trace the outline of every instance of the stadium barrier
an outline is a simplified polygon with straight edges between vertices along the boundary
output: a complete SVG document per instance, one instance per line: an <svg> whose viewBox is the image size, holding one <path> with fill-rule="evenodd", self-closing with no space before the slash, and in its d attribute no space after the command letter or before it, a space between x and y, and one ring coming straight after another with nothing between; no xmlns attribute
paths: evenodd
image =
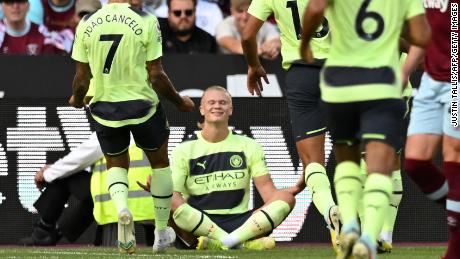
<svg viewBox="0 0 460 259"><path fill-rule="evenodd" d="M0 244L14 244L20 238L30 234L33 219L37 217L32 204L39 195L33 180L34 173L45 163L52 163L75 147L91 133L87 112L82 109L74 109L67 106L67 99L70 93L74 69L73 62L67 57L53 56L31 57L2 57L0 59L0 70L2 74L0 102L0 218L9 224L2 224L0 236ZM273 98L245 98L245 76L246 68L243 58L238 56L195 55L171 55L163 58L165 69L178 89L193 96L199 96L201 91L208 86L218 84L230 89L235 97L234 102L234 112L230 124L235 131L254 138L261 143L266 154L266 159L276 186L281 188L293 185L301 174L302 168L291 133L286 102L283 97L284 73L277 61L265 62L267 70L271 75L272 88L269 94ZM426 199L409 179L403 175L404 193L397 220L394 237L395 242L442 242L447 240L444 211ZM329 234L322 218L315 208L310 208L311 196L307 189L296 197L297 205L286 221L275 230L273 234L277 240L301 242L329 242ZM197 110L192 115L178 112L170 103L164 102L171 127L170 150L197 129L196 122L202 120ZM331 178L335 164L330 141L325 145L328 174ZM251 206L259 206L262 202L256 191L252 188ZM92 243L94 231L89 231L77 242L84 243Z"/></svg>

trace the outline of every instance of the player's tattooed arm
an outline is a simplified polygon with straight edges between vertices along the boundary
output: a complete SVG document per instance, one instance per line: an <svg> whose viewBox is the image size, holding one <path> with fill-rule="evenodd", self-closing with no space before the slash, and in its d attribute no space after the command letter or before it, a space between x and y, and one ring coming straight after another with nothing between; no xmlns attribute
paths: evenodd
<svg viewBox="0 0 460 259"><path fill-rule="evenodd" d="M73 81L72 90L72 95L69 100L70 105L76 108L82 108L84 105L84 98L89 88L90 80L92 76L89 64L76 61L76 73Z"/></svg>
<svg viewBox="0 0 460 259"><path fill-rule="evenodd" d="M170 101L181 111L190 111L194 109L194 104L192 100L187 96L181 96L174 87L166 73L164 72L160 57L158 59L146 62L149 78L151 84L153 89L158 93L166 98Z"/></svg>
<svg viewBox="0 0 460 259"><path fill-rule="evenodd" d="M244 55L248 64L248 68L247 87L252 96L255 92L260 97L263 90L263 86L261 81L262 77L266 83L269 83L266 73L263 67L260 62L258 54L259 54L256 38L257 33L260 29L264 22L249 14L248 15L248 20L246 25L242 33L242 37L241 42L243 50Z"/></svg>
<svg viewBox="0 0 460 259"><path fill-rule="evenodd" d="M309 45L311 38L323 21L324 13L328 4L328 0L311 0L307 6L306 6L302 24L302 37L301 41L300 54L302 58L309 63L313 63L313 56L309 47Z"/></svg>

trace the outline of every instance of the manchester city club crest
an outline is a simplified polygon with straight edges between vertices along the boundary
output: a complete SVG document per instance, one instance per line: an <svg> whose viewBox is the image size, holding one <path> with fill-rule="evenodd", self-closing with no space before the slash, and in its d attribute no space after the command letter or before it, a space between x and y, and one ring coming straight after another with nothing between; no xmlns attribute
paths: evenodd
<svg viewBox="0 0 460 259"><path fill-rule="evenodd" d="M239 155L234 155L230 157L230 165L235 168L237 168L241 167L241 166L243 162L243 160L241 156Z"/></svg>

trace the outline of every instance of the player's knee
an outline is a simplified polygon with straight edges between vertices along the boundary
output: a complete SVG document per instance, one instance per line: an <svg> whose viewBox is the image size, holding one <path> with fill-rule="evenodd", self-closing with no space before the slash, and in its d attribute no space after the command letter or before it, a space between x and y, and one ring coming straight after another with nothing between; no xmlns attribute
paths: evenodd
<svg viewBox="0 0 460 259"><path fill-rule="evenodd" d="M295 205L296 201L295 197L292 194L285 191L279 191L278 196L278 200L281 200L287 203L291 209L293 209Z"/></svg>
<svg viewBox="0 0 460 259"><path fill-rule="evenodd" d="M324 135L320 135L322 136L316 136L311 138L305 139L296 143L296 147L298 151L300 158L301 159L304 166L304 167L309 164L315 162L320 164L324 163L324 150L322 149L318 149L318 146L324 146ZM323 139L314 141L313 139L318 138L321 137Z"/></svg>
<svg viewBox="0 0 460 259"><path fill-rule="evenodd" d="M405 157L410 159L423 160L431 160L438 150L438 145L440 141L441 137L436 135L418 134L408 136L405 147Z"/></svg>
<svg viewBox="0 0 460 259"><path fill-rule="evenodd" d="M173 214L179 207L185 203L185 201L180 194L179 194L175 192L174 191L171 203L171 214Z"/></svg>
<svg viewBox="0 0 460 259"><path fill-rule="evenodd" d="M444 161L446 161L460 163L460 140L459 140L451 138L447 141L444 141L443 146L443 157Z"/></svg>
<svg viewBox="0 0 460 259"><path fill-rule="evenodd" d="M153 169L154 168L162 168L169 167L169 160L167 154L166 155L160 154L156 155L150 155L149 158L150 163Z"/></svg>
<svg viewBox="0 0 460 259"><path fill-rule="evenodd" d="M368 171L370 173L376 172L385 174L390 176L393 171L394 167L394 160L396 156L395 149L389 145L385 143L377 141L371 141L366 144L366 159Z"/></svg>

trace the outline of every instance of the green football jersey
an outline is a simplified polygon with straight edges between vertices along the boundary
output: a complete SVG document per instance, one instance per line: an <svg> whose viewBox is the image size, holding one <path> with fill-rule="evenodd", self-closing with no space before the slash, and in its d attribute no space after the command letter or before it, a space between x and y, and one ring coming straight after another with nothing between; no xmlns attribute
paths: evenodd
<svg viewBox="0 0 460 259"><path fill-rule="evenodd" d="M77 28L73 49L72 58L77 61L89 64L93 78L91 82L91 91L94 96L90 104L91 113L97 122L110 127L119 127L131 124L138 124L147 120L155 113L158 102L158 97L149 82L146 62L157 59L162 56L161 35L156 17L141 11L131 8L129 4L121 3L113 3L105 5L94 13L86 15L80 22Z"/></svg>
<svg viewBox="0 0 460 259"><path fill-rule="evenodd" d="M182 143L173 150L171 161L171 165L174 187L174 191L182 193L185 197L190 205L211 214L238 214L248 211L248 207L250 195L250 182L251 178L268 174L268 169L266 165L262 148L255 140L244 136L234 135L231 131L226 139L217 143L210 143L203 139L201 132L197 132L191 139Z"/></svg>
<svg viewBox="0 0 460 259"><path fill-rule="evenodd" d="M288 69L294 61L297 61L301 59L300 55L301 25L303 18L305 8L308 4L309 0L252 0L248 13L260 20L265 21L273 13L279 29L281 37L281 52L283 59L283 68ZM322 25L318 29L311 41L310 45L313 54L316 59L324 59L328 57L331 38L329 30L328 20L325 18Z"/></svg>
<svg viewBox="0 0 460 259"><path fill-rule="evenodd" d="M420 0L387 0L383 1L373 0L332 0L328 9L332 34L332 42L331 51L321 75L321 89L322 99L327 102L339 103L383 99L401 98L402 89L399 60L399 39L404 21L413 17L425 13Z"/></svg>

